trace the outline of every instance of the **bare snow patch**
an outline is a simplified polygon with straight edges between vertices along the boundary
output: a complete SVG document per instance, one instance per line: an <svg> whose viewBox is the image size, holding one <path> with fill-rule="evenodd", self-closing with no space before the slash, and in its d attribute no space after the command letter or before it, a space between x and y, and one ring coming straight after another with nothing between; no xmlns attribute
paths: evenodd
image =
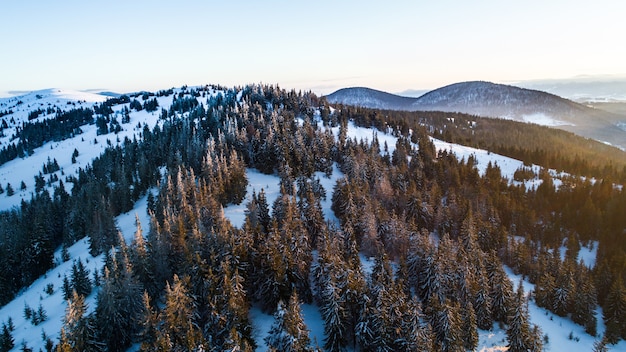
<svg viewBox="0 0 626 352"><path fill-rule="evenodd" d="M561 120L556 119L550 116L543 113L533 113L535 114L523 115L522 117L522 121L528 123L533 123L539 125L551 127L569 125L573 126L575 124Z"/></svg>

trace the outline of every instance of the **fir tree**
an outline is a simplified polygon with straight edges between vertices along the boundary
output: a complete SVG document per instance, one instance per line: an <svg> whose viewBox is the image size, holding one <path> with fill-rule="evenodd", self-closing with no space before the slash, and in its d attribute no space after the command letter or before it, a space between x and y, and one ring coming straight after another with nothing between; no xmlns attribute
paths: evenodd
<svg viewBox="0 0 626 352"><path fill-rule="evenodd" d="M461 329L464 346L465 350L474 350L478 346L479 338L477 328L477 320L476 316L475 311L471 302L467 302L467 304L461 308L461 317L462 321L461 325Z"/></svg>
<svg viewBox="0 0 626 352"><path fill-rule="evenodd" d="M436 338L436 345L440 351L464 351L464 342L461 336L461 318L459 314L459 303L452 303L448 298L444 303L440 303L436 296L431 296L431 300L429 300L428 308L434 335Z"/></svg>
<svg viewBox="0 0 626 352"><path fill-rule="evenodd" d="M139 322L141 318L142 306L142 290L132 273L127 254L124 249L125 245L121 244L122 248L110 258L104 270L104 275L97 299L96 316L98 334L109 350L118 350L128 348L133 336L140 330Z"/></svg>
<svg viewBox="0 0 626 352"><path fill-rule="evenodd" d="M594 341L593 348L592 352L608 352L609 350L607 345L608 343L606 337L603 337L599 340Z"/></svg>

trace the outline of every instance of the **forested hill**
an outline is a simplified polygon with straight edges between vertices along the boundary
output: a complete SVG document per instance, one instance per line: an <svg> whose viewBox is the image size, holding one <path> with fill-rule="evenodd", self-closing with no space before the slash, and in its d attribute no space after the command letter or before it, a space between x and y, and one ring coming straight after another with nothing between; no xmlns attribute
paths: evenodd
<svg viewBox="0 0 626 352"><path fill-rule="evenodd" d="M372 108L411 111L433 111L456 112L486 117L496 117L554 127L573 132L580 135L626 148L626 135L620 125L626 121L626 116L592 108L545 92L512 86L479 81L458 83L433 90L417 98L400 97L381 92L358 88L342 89L327 96L328 101L332 103Z"/></svg>
<svg viewBox="0 0 626 352"><path fill-rule="evenodd" d="M412 110L412 106L416 99L414 98L400 96L369 88L359 87L355 87L353 88L345 88L338 90L331 94L325 97L328 102L334 104L338 103L376 109L393 110Z"/></svg>
<svg viewBox="0 0 626 352"><path fill-rule="evenodd" d="M434 111L415 112L395 111L385 111L336 105L339 109L363 116L363 123L367 126L374 126L383 130L388 124L396 127L405 132L417 123L428 131L432 136L450 142L486 150L517 159L529 165L534 164L580 176L592 177L622 184L626 183L626 152L620 149L595 140L582 137L573 133L534 124L529 124L510 120L486 118L460 113L450 113Z"/></svg>
<svg viewBox="0 0 626 352"><path fill-rule="evenodd" d="M480 141L453 129L480 127L484 122L455 114L439 113L416 118L408 113L343 107L335 109L315 94L281 90L272 86L252 85L241 88L195 87L124 96L99 103L77 115L55 114L51 129L63 129L68 120L82 125L29 150L29 141L16 136L11 145L24 143L24 152L1 165L4 171L39 155L50 155L58 148L76 149L78 153L57 154L35 168L32 181L0 195L1 202L32 193L32 197L0 215L0 304L18 309L2 314L1 349L39 347L50 350L123 351L132 346L142 350L252 350L259 348L282 351L344 350L443 351L475 350L486 330L504 331L502 346L514 351L538 351L558 337L530 323L528 302L546 309L546 313L573 321L583 336L581 349L590 349L597 334L598 348L626 339L626 247L625 230L626 193L610 180L571 177L558 185L547 170L540 171L540 186L530 189L503 177L499 165L491 164L480 174L473 158L459 160L451 151L436 151L432 136ZM144 204L151 221L138 224L130 242L117 232L115 218L139 204ZM309 302L319 316L323 339L311 342L301 305ZM350 136L351 126L373 128L367 132L394 136L395 146ZM280 189L269 202L266 183L250 193L251 174L275 176ZM38 291L38 303L24 303L20 296L36 278L57 282ZM53 325L48 315L60 307L45 304L62 297L66 310L57 331L44 330ZM233 226L223 208L244 202L246 209L242 226ZM252 311L274 314L266 335L259 337ZM594 264L578 260L581 247L598 249ZM77 243L89 246L89 264L72 255ZM525 293L522 281L515 290L509 272L523 276L535 289ZM326 175L339 178L332 188L321 186ZM61 266L69 269L64 275L45 276ZM83 159L90 148L100 151L92 160ZM521 168L514 178L536 177ZM333 218L323 216L330 200ZM520 153L531 153L520 143ZM600 305L605 315L595 315Z"/></svg>

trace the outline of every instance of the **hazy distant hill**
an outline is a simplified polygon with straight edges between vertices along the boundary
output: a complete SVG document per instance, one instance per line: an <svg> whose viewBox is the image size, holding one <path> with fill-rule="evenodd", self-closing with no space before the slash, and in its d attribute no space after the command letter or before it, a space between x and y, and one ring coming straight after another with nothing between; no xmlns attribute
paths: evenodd
<svg viewBox="0 0 626 352"><path fill-rule="evenodd" d="M561 128L591 138L626 148L626 133L620 128L626 120L626 116L616 114L586 106L549 93L512 86L480 81L472 81L453 84L431 91L417 98L408 98L366 88L348 88L339 90L327 96L329 102L373 108L396 110L459 112L488 117L497 117Z"/></svg>
<svg viewBox="0 0 626 352"><path fill-rule="evenodd" d="M370 108L392 110L411 110L411 107L416 98L406 97L401 96L377 90L363 87L355 87L351 88L343 88L327 96L328 103L339 103Z"/></svg>

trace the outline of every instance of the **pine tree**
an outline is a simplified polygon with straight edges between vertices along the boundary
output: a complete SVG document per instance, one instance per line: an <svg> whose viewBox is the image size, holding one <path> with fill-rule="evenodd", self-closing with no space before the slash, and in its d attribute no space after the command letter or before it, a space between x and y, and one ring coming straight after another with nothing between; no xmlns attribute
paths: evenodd
<svg viewBox="0 0 626 352"><path fill-rule="evenodd" d="M494 320L507 323L507 317L511 303L513 291L511 282L508 278L494 252L493 251L486 263L490 264L486 266L490 288L490 295L492 303L492 312Z"/></svg>
<svg viewBox="0 0 626 352"><path fill-rule="evenodd" d="M595 316L595 310L597 305L595 288L589 275L581 275L581 277L578 281L572 302L572 308L571 317L573 321L585 327L585 331L592 336L595 336L597 332L597 320Z"/></svg>
<svg viewBox="0 0 626 352"><path fill-rule="evenodd" d="M461 308L461 317L462 321L461 326L461 332L464 344L464 348L467 350L474 350L478 346L479 338L477 328L477 318L473 306L471 302L467 302L465 306Z"/></svg>
<svg viewBox="0 0 626 352"><path fill-rule="evenodd" d="M436 345L439 350L444 351L464 351L464 342L461 336L461 318L459 314L459 304L451 302L448 298L441 304L436 296L431 296L428 307L433 333L436 338Z"/></svg>
<svg viewBox="0 0 626 352"><path fill-rule="evenodd" d="M141 351L157 350L156 345L158 333L158 317L156 311L152 307L148 293L145 290L142 299L143 307L141 317L141 329L139 333L139 340L141 343Z"/></svg>
<svg viewBox="0 0 626 352"><path fill-rule="evenodd" d="M493 322L491 303L491 298L489 295L490 288L486 272L482 264L478 274L477 283L478 287L475 288L475 295L474 299L477 327L483 330L491 330Z"/></svg>
<svg viewBox="0 0 626 352"><path fill-rule="evenodd" d="M141 287L132 273L125 246L121 244L122 249L111 257L105 267L101 286L97 298L96 317L98 334L109 350L118 350L128 348L133 336L140 330L139 323L141 319L141 313L143 308Z"/></svg>
<svg viewBox="0 0 626 352"><path fill-rule="evenodd" d="M535 301L538 306L550 309L551 310L554 305L554 298L553 293L555 292L555 288L556 284L553 276L548 272L544 272L537 282L535 286L534 295Z"/></svg>
<svg viewBox="0 0 626 352"><path fill-rule="evenodd" d="M68 300L71 296L72 292L72 286L68 278L64 274L63 280L62 289L64 300Z"/></svg>
<svg viewBox="0 0 626 352"><path fill-rule="evenodd" d="M605 336L602 339L598 340L595 341L593 345L593 352L608 352L609 350L607 346L608 342Z"/></svg>

